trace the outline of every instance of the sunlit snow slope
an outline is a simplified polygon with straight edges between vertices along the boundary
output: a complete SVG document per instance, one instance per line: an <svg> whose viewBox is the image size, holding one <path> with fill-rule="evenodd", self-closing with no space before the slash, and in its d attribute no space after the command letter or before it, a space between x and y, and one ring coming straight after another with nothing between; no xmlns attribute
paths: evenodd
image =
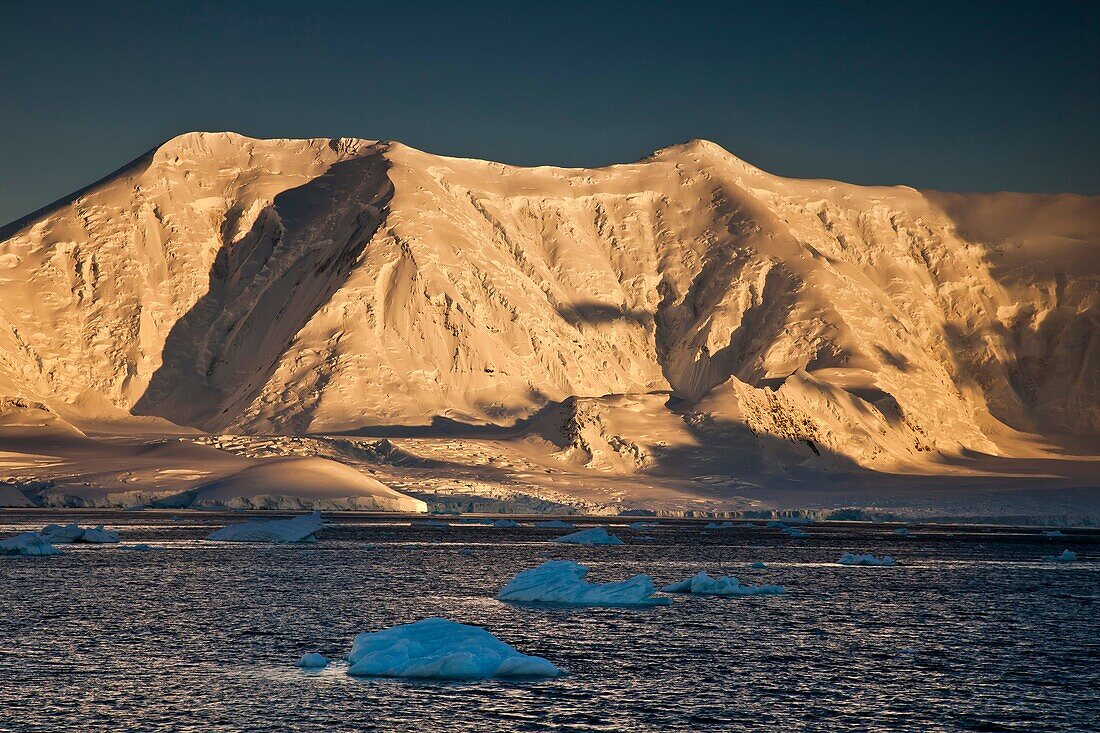
<svg viewBox="0 0 1100 733"><path fill-rule="evenodd" d="M597 169L525 168L431 155L400 144L359 140L254 140L227 132L183 134L80 193L0 230L0 395L39 401L82 428L149 416L204 430L261 433L333 432L433 422L512 424L555 402L563 416L557 449L585 453L594 441L608 466L645 469L644 425L628 419L638 438L612 430L619 401L583 399L670 391L670 399L643 399L646 417L704 441L730 440L766 457L794 450L823 463L889 469L973 451L1005 455L1030 452L1045 437L1068 435L1087 442L1100 436L1100 199L1075 196L961 195L773 177L703 140L667 148L637 163Z"/></svg>

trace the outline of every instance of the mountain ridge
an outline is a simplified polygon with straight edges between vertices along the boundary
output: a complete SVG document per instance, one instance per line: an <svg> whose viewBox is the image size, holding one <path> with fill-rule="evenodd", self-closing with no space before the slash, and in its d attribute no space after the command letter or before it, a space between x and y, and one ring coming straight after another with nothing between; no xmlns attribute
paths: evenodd
<svg viewBox="0 0 1100 733"><path fill-rule="evenodd" d="M95 426L142 415L208 431L291 434L345 432L385 425L428 425L438 418L476 425L513 423L569 399L669 391L674 421L747 426L760 452L764 435L807 449L792 460L824 464L823 448L860 467L924 467L970 453L1031 455L1052 437L1100 435L1097 248L1099 198L1024 194L955 194L774 177L703 139L662 148L639 161L596 168L523 167L433 155L399 143L348 138L258 140L231 133L190 133L175 137L106 178L4 228L0 241L0 394L42 402L79 426Z"/></svg>

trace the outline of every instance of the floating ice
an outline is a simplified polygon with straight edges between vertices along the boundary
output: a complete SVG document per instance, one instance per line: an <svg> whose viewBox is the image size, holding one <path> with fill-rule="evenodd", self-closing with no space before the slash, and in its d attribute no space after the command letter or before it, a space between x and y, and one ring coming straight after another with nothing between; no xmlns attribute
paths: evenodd
<svg viewBox="0 0 1100 733"><path fill-rule="evenodd" d="M838 564L856 566L893 566L896 564L893 558L889 555L885 555L880 558L872 554L860 554L844 553L838 561Z"/></svg>
<svg viewBox="0 0 1100 733"><path fill-rule="evenodd" d="M654 527L658 527L661 525L656 522L633 522L628 525L630 529L635 530L643 530L648 529Z"/></svg>
<svg viewBox="0 0 1100 733"><path fill-rule="evenodd" d="M43 556L61 554L61 551L56 548L42 535L36 532L25 532L0 542L0 555Z"/></svg>
<svg viewBox="0 0 1100 733"><path fill-rule="evenodd" d="M518 522L510 519L499 519L489 523L493 526L499 528L514 528L519 526Z"/></svg>
<svg viewBox="0 0 1100 733"><path fill-rule="evenodd" d="M595 527L585 530L583 530L550 540L551 542L572 544L589 545L616 545L623 544L622 540L606 531L603 527Z"/></svg>
<svg viewBox="0 0 1100 733"><path fill-rule="evenodd" d="M1059 530L1047 530L1042 532L1043 536L1051 538L1060 537L1066 536Z"/></svg>
<svg viewBox="0 0 1100 733"><path fill-rule="evenodd" d="M764 563L760 561L756 561L751 564L751 567L755 569L763 569L766 567Z"/></svg>
<svg viewBox="0 0 1100 733"><path fill-rule="evenodd" d="M589 568L572 561L546 561L538 567L520 572L500 592L497 597L501 601L552 603L586 606L634 606L668 604L668 599L652 597L655 590L652 578L644 574L636 575L626 581L600 584L588 583L585 578Z"/></svg>
<svg viewBox="0 0 1100 733"><path fill-rule="evenodd" d="M103 524L96 527L83 528L74 522L64 526L53 524L47 525L40 533L53 544L60 544L82 542L102 544L119 542L119 534L114 531L104 529Z"/></svg>
<svg viewBox="0 0 1100 733"><path fill-rule="evenodd" d="M120 545L119 550L137 551L150 551L153 549L150 545L142 543L137 544L129 545Z"/></svg>
<svg viewBox="0 0 1100 733"><path fill-rule="evenodd" d="M1047 562L1066 563L1074 562L1077 560L1077 556L1075 552L1066 549L1059 555L1048 555L1043 557L1043 560Z"/></svg>
<svg viewBox="0 0 1100 733"><path fill-rule="evenodd" d="M771 528L785 529L789 526L785 522L777 520L772 520L767 522L766 527Z"/></svg>
<svg viewBox="0 0 1100 733"><path fill-rule="evenodd" d="M807 538L811 536L809 534L797 528L793 527L786 527L781 530L789 536L793 538Z"/></svg>
<svg viewBox="0 0 1100 733"><path fill-rule="evenodd" d="M720 523L712 522L708 523L705 527L705 529L726 529L731 528L735 526L733 522L729 521L725 521Z"/></svg>
<svg viewBox="0 0 1100 733"><path fill-rule="evenodd" d="M550 529L573 529L576 525L571 523L559 520L546 520L534 523L537 528Z"/></svg>
<svg viewBox="0 0 1100 733"><path fill-rule="evenodd" d="M318 653L306 653L298 661L296 666L309 669L320 669L328 666L329 660L324 656Z"/></svg>
<svg viewBox="0 0 1100 733"><path fill-rule="evenodd" d="M521 678L528 677L557 677L563 673L546 659L523 654L480 627L465 625L440 618L429 618L417 622L356 636L348 659L350 675L450 679Z"/></svg>
<svg viewBox="0 0 1100 733"><path fill-rule="evenodd" d="M736 526L743 528L754 529L759 526L751 522L744 522Z"/></svg>
<svg viewBox="0 0 1100 733"><path fill-rule="evenodd" d="M667 593L689 593L695 595L713 595L729 597L740 596L767 595L779 595L785 592L783 586L775 585L742 585L737 578L726 576L712 579L705 571L701 571L693 577L667 585L662 590Z"/></svg>
<svg viewBox="0 0 1100 733"><path fill-rule="evenodd" d="M288 519L265 521L254 521L231 525L213 532L205 539L216 541L286 543L316 542L315 533L323 527L320 512L315 510L312 514L298 516Z"/></svg>
<svg viewBox="0 0 1100 733"><path fill-rule="evenodd" d="M909 528L902 527L894 530L894 534L904 537L908 537L911 534Z"/></svg>
<svg viewBox="0 0 1100 733"><path fill-rule="evenodd" d="M447 527L451 526L447 523L436 520L426 520L422 521L415 521L411 524L418 526L441 527Z"/></svg>

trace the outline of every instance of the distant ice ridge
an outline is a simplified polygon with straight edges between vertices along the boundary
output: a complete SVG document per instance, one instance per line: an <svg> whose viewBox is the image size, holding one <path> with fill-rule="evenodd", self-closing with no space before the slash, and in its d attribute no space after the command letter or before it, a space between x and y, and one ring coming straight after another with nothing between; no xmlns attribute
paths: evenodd
<svg viewBox="0 0 1100 733"><path fill-rule="evenodd" d="M562 560L558 561L548 561L535 568L522 571L501 590L497 597L501 601L552 603L586 606L637 606L660 605L671 603L668 599L653 597L655 590L653 580L649 575L639 574L620 582L593 584L584 580L589 568L572 561Z"/></svg>
<svg viewBox="0 0 1100 733"><path fill-rule="evenodd" d="M784 586L775 585L742 585L737 578L726 576L715 578L710 577L705 571L701 571L692 577L666 586L661 591L668 593L689 593L695 595L712 595L728 597L762 595L779 595L785 592Z"/></svg>
<svg viewBox="0 0 1100 733"><path fill-rule="evenodd" d="M838 561L838 564L854 566L893 566L896 564L893 558L889 555L885 555L880 558L872 554L860 554L844 553Z"/></svg>
<svg viewBox="0 0 1100 733"><path fill-rule="evenodd" d="M547 520L534 523L537 528L548 529L573 529L577 525L561 520Z"/></svg>
<svg viewBox="0 0 1100 733"><path fill-rule="evenodd" d="M594 527L594 528L583 530L550 540L551 542L571 544L590 545L616 545L623 544L622 540L614 535L610 534L602 527Z"/></svg>
<svg viewBox="0 0 1100 733"><path fill-rule="evenodd" d="M213 532L205 539L216 541L248 542L291 543L316 542L315 533L323 527L320 512L315 510L312 514L298 516L290 519L263 521L254 521L231 525Z"/></svg>
<svg viewBox="0 0 1100 733"><path fill-rule="evenodd" d="M119 533L112 530L106 530L102 524L95 527L82 528L75 522L64 526L53 524L47 525L40 533L53 544L61 544L82 542L100 544L111 544L119 542Z"/></svg>
<svg viewBox="0 0 1100 733"><path fill-rule="evenodd" d="M296 664L298 667L310 669L321 669L327 667L329 660L324 656L318 653L307 653L300 658Z"/></svg>
<svg viewBox="0 0 1100 733"><path fill-rule="evenodd" d="M0 542L0 555L43 556L63 554L56 548L42 534L35 532L25 532Z"/></svg>
<svg viewBox="0 0 1100 733"><path fill-rule="evenodd" d="M363 633L356 636L348 659L350 675L444 679L465 679L559 677L563 672L543 657L525 655L480 627L461 624L442 618L429 618L410 624L402 625L376 632Z"/></svg>
<svg viewBox="0 0 1100 733"><path fill-rule="evenodd" d="M1075 562L1077 560L1077 556L1075 552L1066 549L1059 555L1048 555L1043 557L1044 561L1048 562L1065 563Z"/></svg>

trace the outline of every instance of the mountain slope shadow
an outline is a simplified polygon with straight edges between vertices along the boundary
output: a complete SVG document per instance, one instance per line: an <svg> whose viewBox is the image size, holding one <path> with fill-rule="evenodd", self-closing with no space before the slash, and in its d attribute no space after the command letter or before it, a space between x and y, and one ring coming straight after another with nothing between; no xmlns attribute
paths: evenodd
<svg viewBox="0 0 1100 733"><path fill-rule="evenodd" d="M280 194L257 217L249 233L232 242L228 241L233 222L242 215L238 209L227 212L222 244L210 272L208 292L170 330L164 346L161 365L133 409L134 414L160 416L178 424L213 430L225 427L253 401L277 367L279 359L296 334L347 280L352 268L385 217L393 192L381 146L374 146L361 157L338 162L316 179Z"/></svg>

